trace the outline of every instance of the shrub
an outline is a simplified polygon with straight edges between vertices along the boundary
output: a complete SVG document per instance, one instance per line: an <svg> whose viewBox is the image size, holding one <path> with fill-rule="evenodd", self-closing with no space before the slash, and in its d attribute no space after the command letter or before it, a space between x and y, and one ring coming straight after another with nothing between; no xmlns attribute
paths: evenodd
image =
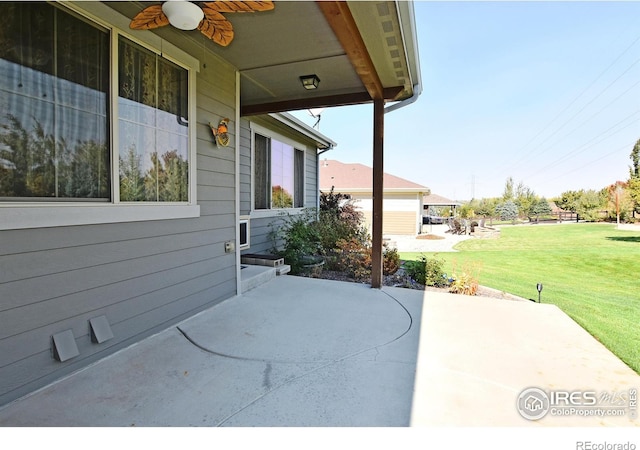
<svg viewBox="0 0 640 450"><path fill-rule="evenodd" d="M338 193L333 193L333 187L329 193L321 192L320 201L319 219L316 225L320 237L322 248L327 252L337 248L337 242L343 240L350 241L353 237L363 242L369 239L362 226L364 216L362 212L358 210L353 201L347 195Z"/></svg>
<svg viewBox="0 0 640 450"><path fill-rule="evenodd" d="M344 272L349 276L359 281L365 281L371 276L372 264L372 249L370 245L356 238L348 240L342 240L338 241L338 247L333 254L332 263L332 269ZM385 245L383 252L383 275L391 275L396 273L400 266L399 254L395 248L390 248Z"/></svg>
<svg viewBox="0 0 640 450"><path fill-rule="evenodd" d="M398 252L396 248L390 248L385 245L383 251L383 275L392 275L396 273L400 267L400 260Z"/></svg>
<svg viewBox="0 0 640 450"><path fill-rule="evenodd" d="M271 224L272 230L270 233L273 244L273 252L278 255L284 258L286 263L290 265L292 274L299 274L301 271L307 257L321 254L320 236L314 224L315 214L315 210L308 209L299 214L284 214L279 222Z"/></svg>
<svg viewBox="0 0 640 450"><path fill-rule="evenodd" d="M449 293L454 293L468 295L476 295L478 288L478 282L471 274L463 273L459 276L453 275L453 281L449 288Z"/></svg>
<svg viewBox="0 0 640 450"><path fill-rule="evenodd" d="M335 259L334 263L337 270L345 272L349 276L360 281L367 279L371 274L371 248L356 238L352 238L349 240L342 239L337 242L337 248L335 254Z"/></svg>
<svg viewBox="0 0 640 450"><path fill-rule="evenodd" d="M468 295L476 295L478 290L479 285L477 276L478 268L473 265L467 265L460 270L460 275L458 275L454 264L453 275L451 276L450 283L449 292L454 293Z"/></svg>
<svg viewBox="0 0 640 450"><path fill-rule="evenodd" d="M425 286L444 287L448 285L448 281L446 275L443 270L444 261L435 257L430 259L423 255L422 255L420 259L415 261L405 261L404 268L407 274L415 281Z"/></svg>

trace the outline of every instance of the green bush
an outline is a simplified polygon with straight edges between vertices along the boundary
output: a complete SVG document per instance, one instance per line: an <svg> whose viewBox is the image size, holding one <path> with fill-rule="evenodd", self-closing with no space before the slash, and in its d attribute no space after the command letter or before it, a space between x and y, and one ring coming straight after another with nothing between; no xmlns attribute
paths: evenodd
<svg viewBox="0 0 640 450"><path fill-rule="evenodd" d="M352 200L344 194L334 193L333 189L328 193L321 192L320 199L320 207L318 221L315 226L319 234L322 247L327 254L338 247L338 242L342 240L348 241L354 238L364 243L368 242L368 237L362 226L363 218L363 213L357 209Z"/></svg>
<svg viewBox="0 0 640 450"><path fill-rule="evenodd" d="M440 259L434 258L430 259L423 255L418 260L412 261L406 261L404 264L404 268L407 274L415 281L425 286L442 287L448 286L449 282L443 269L444 261Z"/></svg>
<svg viewBox="0 0 640 450"><path fill-rule="evenodd" d="M316 256L321 254L321 250L320 235L315 225L315 210L311 209L305 209L301 214L283 214L281 220L276 223L271 224L272 230L270 233L273 244L273 253L285 259L285 263L291 265L291 274L297 274L301 273L303 266L307 261L308 256Z"/></svg>

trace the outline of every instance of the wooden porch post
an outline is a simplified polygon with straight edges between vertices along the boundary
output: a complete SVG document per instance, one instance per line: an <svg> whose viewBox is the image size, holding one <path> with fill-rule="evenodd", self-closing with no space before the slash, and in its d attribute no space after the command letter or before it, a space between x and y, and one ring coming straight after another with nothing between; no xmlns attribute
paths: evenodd
<svg viewBox="0 0 640 450"><path fill-rule="evenodd" d="M383 164L384 104L386 99L394 99L401 91L401 87L390 88L390 90L385 90L347 2L342 1L315 1L339 40L374 104L373 159L373 206L372 229L372 277L371 284L373 288L381 288L383 272L382 244Z"/></svg>
<svg viewBox="0 0 640 450"><path fill-rule="evenodd" d="M372 277L371 284L372 288L381 288L383 284L382 280L383 276L383 201L383 173L384 175L383 160L384 126L384 99L379 98L374 100L373 154L373 202L372 225Z"/></svg>

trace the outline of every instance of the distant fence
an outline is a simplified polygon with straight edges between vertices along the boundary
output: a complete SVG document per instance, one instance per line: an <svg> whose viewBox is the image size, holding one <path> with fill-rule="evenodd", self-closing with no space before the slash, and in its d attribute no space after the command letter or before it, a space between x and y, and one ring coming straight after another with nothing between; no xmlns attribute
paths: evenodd
<svg viewBox="0 0 640 450"><path fill-rule="evenodd" d="M558 221L562 222L563 221L573 221L577 222L579 221L579 217L578 213L572 212L559 212L557 213L558 217Z"/></svg>
<svg viewBox="0 0 640 450"><path fill-rule="evenodd" d="M570 212L558 212L547 216L539 218L537 217L532 217L529 219L530 223L548 223L561 222L572 221L579 222L579 217L578 213Z"/></svg>

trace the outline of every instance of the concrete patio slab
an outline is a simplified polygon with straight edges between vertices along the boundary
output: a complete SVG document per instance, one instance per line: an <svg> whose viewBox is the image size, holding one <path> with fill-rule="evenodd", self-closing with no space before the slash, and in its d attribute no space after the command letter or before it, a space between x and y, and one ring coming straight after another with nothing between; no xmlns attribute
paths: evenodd
<svg viewBox="0 0 640 450"><path fill-rule="evenodd" d="M640 426L640 419L630 417L630 399L640 387L640 377L557 307L553 305L453 295L447 297L427 295L422 312L420 346L411 426L570 426L583 427L606 426ZM545 392L575 392L580 395L573 400L549 405L547 414L539 420L529 420L520 415L516 404L519 394L529 388L537 388ZM596 410L621 411L622 416L582 416ZM591 395L595 395L598 404L589 405ZM594 393L581 398L584 392Z"/></svg>
<svg viewBox="0 0 640 450"><path fill-rule="evenodd" d="M419 321L423 292L415 291L398 300L385 291L371 289L368 285L286 276L277 278L238 297L229 300L17 402L0 411L1 426L284 426L367 426L388 427L409 425L419 336Z"/></svg>
<svg viewBox="0 0 640 450"><path fill-rule="evenodd" d="M640 377L556 307L548 305L397 288L371 289L368 285L288 276L280 277L218 305L1 409L0 427L328 427L565 426L640 426L638 419L631 420L628 413L630 389L640 387ZM565 390L627 395L625 417L546 416L536 421L523 419L516 405L519 393L532 386L544 391Z"/></svg>

